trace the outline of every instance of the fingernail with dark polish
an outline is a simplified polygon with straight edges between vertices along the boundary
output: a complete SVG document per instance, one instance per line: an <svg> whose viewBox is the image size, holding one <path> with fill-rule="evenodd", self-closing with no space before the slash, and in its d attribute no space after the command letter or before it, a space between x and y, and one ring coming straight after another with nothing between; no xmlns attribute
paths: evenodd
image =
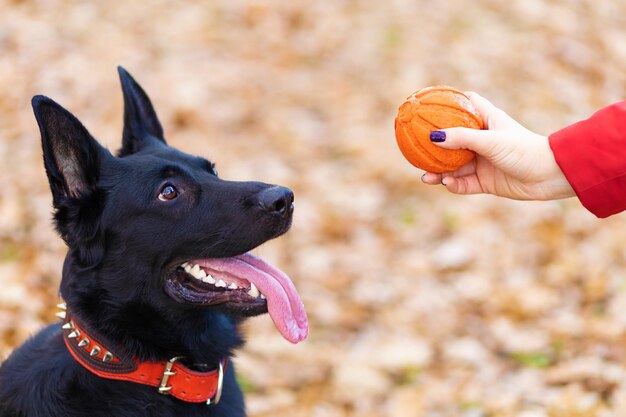
<svg viewBox="0 0 626 417"><path fill-rule="evenodd" d="M430 134L430 140L433 142L444 142L446 138L446 133L443 131L432 131Z"/></svg>

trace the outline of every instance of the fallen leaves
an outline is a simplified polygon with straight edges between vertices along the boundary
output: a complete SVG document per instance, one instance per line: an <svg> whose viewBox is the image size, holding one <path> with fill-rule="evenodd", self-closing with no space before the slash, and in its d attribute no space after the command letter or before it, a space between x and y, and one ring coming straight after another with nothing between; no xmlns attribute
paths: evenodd
<svg viewBox="0 0 626 417"><path fill-rule="evenodd" d="M290 272L305 302L311 323L310 340L296 348L282 341L267 317L254 318L244 326L248 342L236 360L251 416L325 416L600 417L625 415L626 283L625 216L598 221L574 201L539 203L506 201L487 196L453 197L440 188L421 185L420 173L402 159L393 137L393 118L404 97L422 86L442 83L480 92L532 129L545 134L589 115L594 109L626 97L625 6L619 2L535 1L507 3L485 0L469 4L455 0L446 2L292 2L190 1L175 6L162 2L149 8L118 1L84 3L15 2L0 4L0 274L0 358L53 318L65 246L52 230L50 199L41 159L39 137L28 101L36 93L48 94L73 111L110 150L119 147L122 103L114 66L124 64L142 83L154 101L170 143L186 151L213 158L223 178L260 180L290 186L296 193L296 213L291 233L258 249L259 254Z"/></svg>

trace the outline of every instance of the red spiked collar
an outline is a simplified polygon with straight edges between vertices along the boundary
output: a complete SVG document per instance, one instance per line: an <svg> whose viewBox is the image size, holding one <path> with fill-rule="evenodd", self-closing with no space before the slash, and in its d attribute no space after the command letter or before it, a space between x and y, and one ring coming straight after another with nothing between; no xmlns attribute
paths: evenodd
<svg viewBox="0 0 626 417"><path fill-rule="evenodd" d="M110 379L127 381L157 387L160 394L171 395L183 401L213 405L219 402L222 392L224 372L229 358L222 359L217 369L207 372L199 372L190 369L178 361L183 357L175 357L167 361L140 361L122 351L106 345L103 339L85 325L79 322L67 310L64 303L57 305L63 310L56 315L63 319L62 331L65 343L72 356L85 368L100 377Z"/></svg>

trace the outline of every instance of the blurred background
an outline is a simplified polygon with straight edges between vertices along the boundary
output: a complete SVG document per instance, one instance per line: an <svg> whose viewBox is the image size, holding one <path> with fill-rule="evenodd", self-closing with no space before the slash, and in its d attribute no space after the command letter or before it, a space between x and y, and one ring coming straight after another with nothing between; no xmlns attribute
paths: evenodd
<svg viewBox="0 0 626 417"><path fill-rule="evenodd" d="M291 232L255 251L282 268L295 280L311 320L310 339L295 347L282 339L267 316L251 319L244 328L249 342L236 359L251 416L362 416L563 417L626 416L626 217L622 214L600 222L575 200L542 203L508 201L488 196L459 197L420 183L421 172L405 162L396 146L392 124L398 105L416 89L437 83L480 92L531 129L546 135L587 116L600 107L626 98L626 2L585 0L371 1L123 1L0 0L0 343L0 359L48 322L53 322L65 246L51 228L51 199L41 160L39 136L29 102L33 94L49 95L76 114L92 133L111 150L119 148L123 105L115 66L124 65L150 93L171 145L214 159L222 178L259 180L290 186L296 193L296 214Z"/></svg>

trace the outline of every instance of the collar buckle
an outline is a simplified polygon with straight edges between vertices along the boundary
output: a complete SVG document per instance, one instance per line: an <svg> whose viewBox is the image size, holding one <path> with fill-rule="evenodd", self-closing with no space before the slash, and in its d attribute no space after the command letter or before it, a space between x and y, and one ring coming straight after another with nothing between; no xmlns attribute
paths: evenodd
<svg viewBox="0 0 626 417"><path fill-rule="evenodd" d="M223 386L224 368L223 361L220 361L218 365L218 382L216 391L215 395L207 400L206 405L210 406L218 404L221 398Z"/></svg>
<svg viewBox="0 0 626 417"><path fill-rule="evenodd" d="M176 371L173 370L173 367L176 362L184 358L184 356L176 356L167 361L163 372L160 384L158 388L158 392L163 395L169 395L173 387L168 384L169 378L174 375L176 375ZM210 406L218 404L221 398L223 388L224 370L224 361L220 361L218 365L218 378L216 391L214 396L206 401L206 405Z"/></svg>
<svg viewBox="0 0 626 417"><path fill-rule="evenodd" d="M171 376L176 374L176 372L172 370L175 362L183 358L183 356L174 357L167 361L164 370L160 384L158 388L158 393L165 395L169 395L169 391L171 391L172 387L167 385L168 381Z"/></svg>

